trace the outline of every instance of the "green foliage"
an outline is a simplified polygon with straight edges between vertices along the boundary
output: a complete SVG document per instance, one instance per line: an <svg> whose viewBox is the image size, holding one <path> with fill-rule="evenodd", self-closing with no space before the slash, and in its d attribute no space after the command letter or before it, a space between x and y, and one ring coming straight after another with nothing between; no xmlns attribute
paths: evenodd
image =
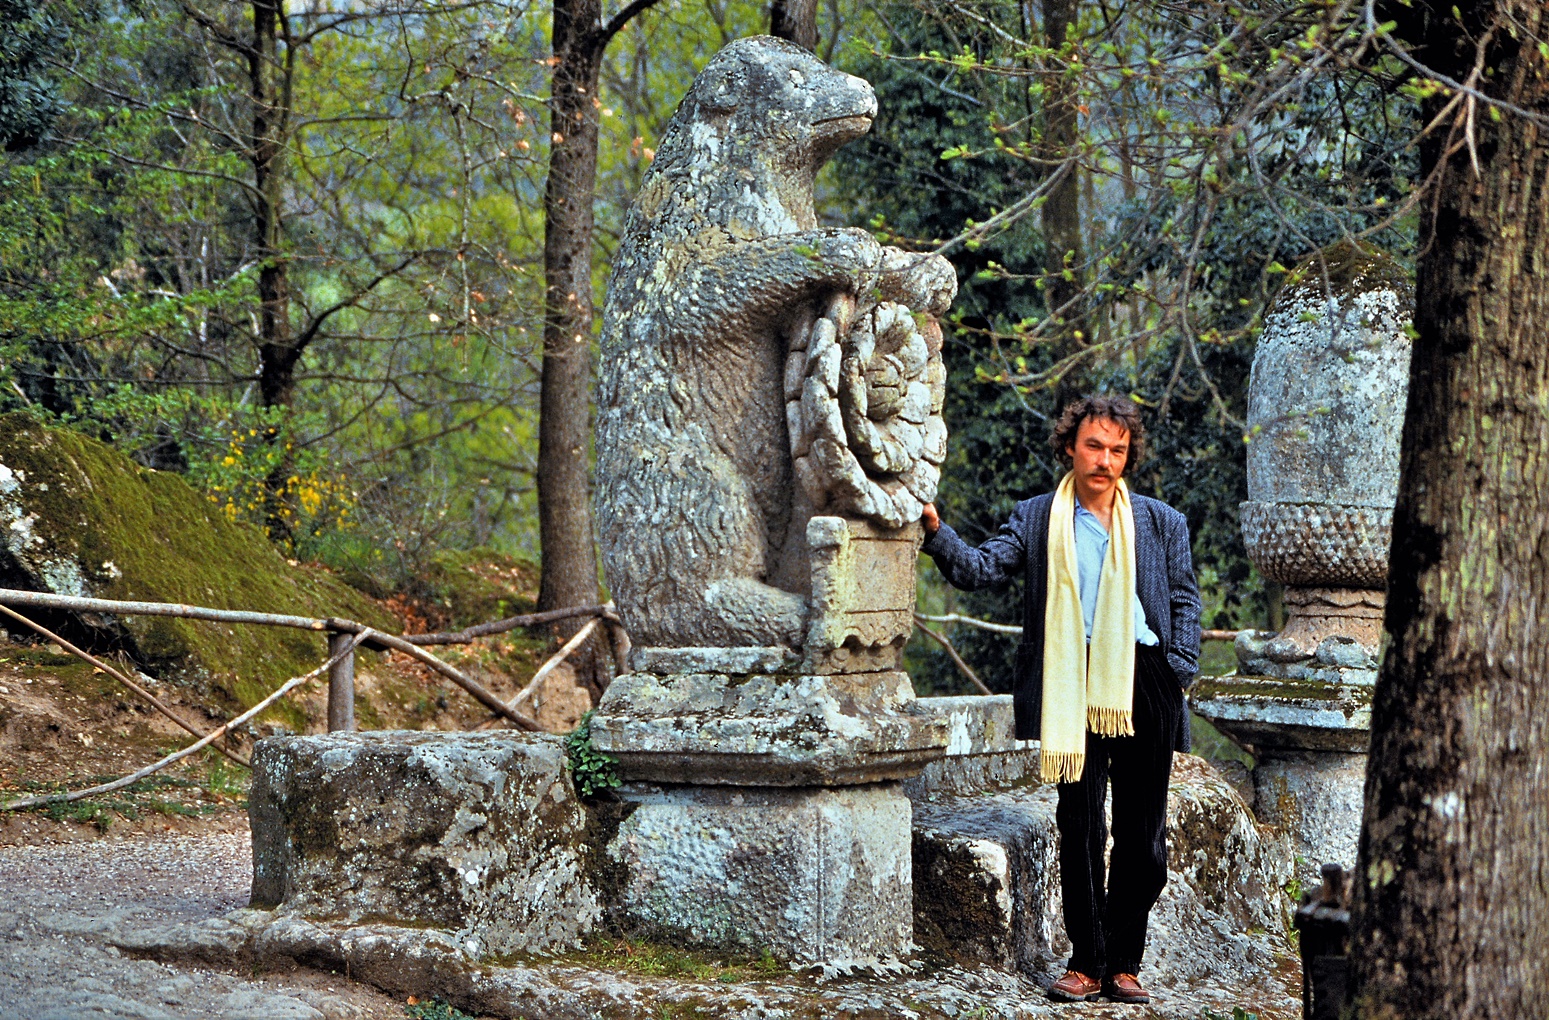
<svg viewBox="0 0 1549 1020"><path fill-rule="evenodd" d="M61 103L57 87L47 73L48 59L62 52L68 37L62 21L47 12L49 5L41 0L0 0L0 148L13 152L37 144L60 112Z"/></svg>
<svg viewBox="0 0 1549 1020"><path fill-rule="evenodd" d="M565 745L573 781L583 797L590 797L602 791L619 787L623 784L616 771L617 759L596 749L591 742L590 723L594 711L589 711L583 715L578 727L566 738Z"/></svg>
<svg viewBox="0 0 1549 1020"><path fill-rule="evenodd" d="M1219 1012L1207 1006L1202 1009L1200 1020L1258 1020L1257 1012L1251 1012L1240 1006L1234 1006L1229 1014Z"/></svg>
<svg viewBox="0 0 1549 1020"><path fill-rule="evenodd" d="M325 8L291 8L296 50L282 54L272 73L287 74L291 108L280 171L285 177L281 241L290 292L288 335L308 342L288 408L261 408L253 386L261 343L255 242L249 69L173 1L64 6L79 56L61 94L67 105L48 144L0 163L0 410L28 406L113 442L147 466L177 471L245 519L269 515L276 491L297 555L357 566L370 549L387 548L410 574L438 547L495 544L511 552L535 546L531 512L540 285L533 266L542 246L543 106L545 23L494 1L454 5L405 21L388 4L362 3L332 31ZM251 32L244 8L207 4L223 31Z"/></svg>
<svg viewBox="0 0 1549 1020"><path fill-rule="evenodd" d="M405 1006L405 1015L413 1020L472 1020L471 1016L448 1004L439 1000L432 1000L428 1002L418 1002Z"/></svg>
<svg viewBox="0 0 1549 1020"><path fill-rule="evenodd" d="M1404 259L1413 246L1413 215L1395 216L1413 172L1414 105L1363 74L1298 75L1272 23L1235 3L1216 4L1165 22L1155 5L1133 5L1110 16L1083 4L1065 40L1046 40L1018 7L983 1L942 10L896 7L885 35L856 50L855 72L874 82L881 112L871 134L837 154L841 194L885 242L925 248L967 234L951 256L961 279L943 352L949 369L945 414L951 436L938 499L943 518L975 545L992 535L1018 500L1050 490L1064 471L1046 442L1059 400L1079 392L1123 393L1143 406L1151 455L1129 471L1134 491L1164 499L1188 517L1208 627L1265 626L1273 596L1246 559L1236 514L1246 490L1243 426L1249 368L1264 311L1295 261L1355 231ZM1049 265L1041 221L1046 199L1026 200L1046 180L1050 158L1042 134L1053 102L1066 102L1080 111L1075 174L1083 192L1075 208L1086 248ZM1000 592L952 593L927 571L922 577L922 602L941 610L1020 624L1020 583ZM1016 639L960 626L951 638L992 688L1008 690ZM923 691L957 691L962 683L944 653L917 637L908 650L911 672ZM1078 286L1075 308L1052 320L1045 296L1053 279ZM1222 143L1225 121L1256 125ZM1266 75L1290 82L1271 102ZM985 228L993 216L1017 207L1027 211Z"/></svg>

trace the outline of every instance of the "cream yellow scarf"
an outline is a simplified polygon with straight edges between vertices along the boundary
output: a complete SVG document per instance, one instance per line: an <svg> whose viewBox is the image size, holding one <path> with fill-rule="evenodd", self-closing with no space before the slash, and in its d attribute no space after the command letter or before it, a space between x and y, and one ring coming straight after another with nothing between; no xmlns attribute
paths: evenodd
<svg viewBox="0 0 1549 1020"><path fill-rule="evenodd" d="M1056 491L1050 513L1047 552L1047 590L1044 627L1040 770L1044 781L1071 782L1081 779L1084 767L1087 729L1104 736L1134 735L1132 715L1135 635L1133 608L1136 590L1135 527L1128 490L1122 478L1117 482L1108 549L1102 568L1090 648L1085 639L1074 534L1075 490L1073 473L1067 473Z"/></svg>

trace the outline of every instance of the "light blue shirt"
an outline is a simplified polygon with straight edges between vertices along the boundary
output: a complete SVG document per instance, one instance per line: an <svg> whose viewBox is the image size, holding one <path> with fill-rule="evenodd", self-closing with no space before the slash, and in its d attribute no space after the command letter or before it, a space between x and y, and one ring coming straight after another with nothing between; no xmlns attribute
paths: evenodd
<svg viewBox="0 0 1549 1020"><path fill-rule="evenodd" d="M1103 563L1107 553L1110 539L1109 534L1096 516L1084 508L1078 498L1075 502L1074 527L1079 588L1086 638L1090 643ZM1148 646L1158 646L1159 638L1147 625L1144 612L1137 593L1134 597L1134 630L1137 643Z"/></svg>

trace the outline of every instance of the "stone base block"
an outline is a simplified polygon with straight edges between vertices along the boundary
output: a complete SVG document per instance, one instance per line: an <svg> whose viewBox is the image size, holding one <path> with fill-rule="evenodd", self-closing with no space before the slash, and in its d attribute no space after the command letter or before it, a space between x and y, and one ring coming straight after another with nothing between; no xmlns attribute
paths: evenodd
<svg viewBox="0 0 1549 1020"><path fill-rule="evenodd" d="M640 672L614 678L590 724L594 746L618 758L621 774L629 779L651 782L784 786L858 784L905 778L942 756L948 740L948 719L919 706L906 673L893 671L878 673L810 675L691 673L668 675Z"/></svg>
<svg viewBox="0 0 1549 1020"><path fill-rule="evenodd" d="M866 962L906 956L912 948L911 805L897 783L827 789L628 786L620 793L633 808L605 849L620 883L613 892L625 928L674 943L755 952L767 947L778 957L803 962Z"/></svg>
<svg viewBox="0 0 1549 1020"><path fill-rule="evenodd" d="M917 942L925 949L965 963L984 963L1033 975L1058 976L1071 949L1064 925L1059 880L1055 787L1046 784L916 804L913 850ZM1291 878L1290 855L1283 839L1273 829L1257 824L1244 801L1206 762L1191 755L1176 755L1167 807L1168 883L1153 913L1142 980L1169 988L1204 980L1222 984L1254 982L1290 960L1285 928L1290 903L1280 887Z"/></svg>
<svg viewBox="0 0 1549 1020"><path fill-rule="evenodd" d="M568 778L562 737L507 732L441 733L378 731L266 739L257 744L249 803L254 855L253 905L295 915L354 923L376 922L442 930L474 958L522 951L544 953L574 946L602 912L588 873L587 816Z"/></svg>
<svg viewBox="0 0 1549 1020"><path fill-rule="evenodd" d="M1284 827L1290 838L1297 861L1297 875L1305 889L1312 889L1321 882L1320 868L1323 863L1339 863L1348 874L1354 870L1363 808L1364 784L1367 761L1366 753L1303 751L1278 751L1261 756L1254 771L1255 809L1260 821Z"/></svg>

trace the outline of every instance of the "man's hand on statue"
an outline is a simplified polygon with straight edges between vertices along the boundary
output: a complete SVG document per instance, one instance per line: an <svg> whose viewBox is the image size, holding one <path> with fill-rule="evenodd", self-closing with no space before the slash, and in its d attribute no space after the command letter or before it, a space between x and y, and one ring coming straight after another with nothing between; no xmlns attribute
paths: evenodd
<svg viewBox="0 0 1549 1020"><path fill-rule="evenodd" d="M940 518L933 503L926 503L922 510L921 521L927 536L935 536L941 525Z"/></svg>

